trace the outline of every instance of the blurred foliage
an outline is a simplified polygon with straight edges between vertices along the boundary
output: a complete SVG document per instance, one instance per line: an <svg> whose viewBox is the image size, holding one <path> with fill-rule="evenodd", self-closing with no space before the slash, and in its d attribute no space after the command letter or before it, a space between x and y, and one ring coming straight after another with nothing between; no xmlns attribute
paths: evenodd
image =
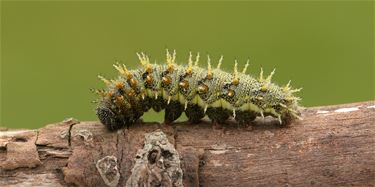
<svg viewBox="0 0 375 187"><path fill-rule="evenodd" d="M49 2L1 1L1 112L0 126L15 128L37 128L49 123L60 121L67 117L74 117L81 120L97 120L94 112L95 104L89 103L96 98L88 89L105 86L95 78L99 73L111 78L117 74L111 65L117 60L132 68L138 67L135 51L145 51L158 63L163 63L166 48L176 49L179 63L186 64L189 51L200 52L204 56L209 53L215 63L221 55L224 55L223 69L232 71L234 59L238 59L241 68L249 57L251 61L250 73L257 76L262 66L267 74L276 66L277 70L274 79L277 83L284 84L291 79L294 87L304 87L300 95L304 106L326 105L362 101L374 99L374 1L368 1L336 1L296 2L292 1L212 2L130 2L114 1L110 2L90 1L73 2L69 1ZM146 121L162 120L162 116L150 111L145 117ZM205 66L206 61L203 57L201 65Z"/></svg>

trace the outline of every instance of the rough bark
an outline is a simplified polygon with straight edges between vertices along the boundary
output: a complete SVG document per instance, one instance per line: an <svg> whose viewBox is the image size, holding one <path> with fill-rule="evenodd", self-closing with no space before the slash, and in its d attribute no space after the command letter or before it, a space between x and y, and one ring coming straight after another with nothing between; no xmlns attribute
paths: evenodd
<svg viewBox="0 0 375 187"><path fill-rule="evenodd" d="M23 130L3 129L0 133L0 186L127 186L143 185L148 186L178 186L178 172L182 170L182 182L185 187L190 186L375 186L375 101L358 103L308 108L302 112L303 120L296 121L286 127L280 127L275 120L259 119L250 126L244 127L231 123L215 126L208 122L203 122L199 124L179 123L168 125L153 123L138 124L115 132L109 132L98 122L80 122L70 119L35 130ZM162 132L156 136L162 139L146 139L155 132ZM168 153L162 152L168 149Z"/></svg>

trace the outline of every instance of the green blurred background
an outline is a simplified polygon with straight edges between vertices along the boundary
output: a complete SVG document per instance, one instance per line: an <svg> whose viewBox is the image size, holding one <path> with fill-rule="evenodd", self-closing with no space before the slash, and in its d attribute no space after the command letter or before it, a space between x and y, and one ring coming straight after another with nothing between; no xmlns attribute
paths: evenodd
<svg viewBox="0 0 375 187"><path fill-rule="evenodd" d="M96 77L99 73L109 77L117 75L112 65L117 60L126 64L131 68L138 68L135 52L144 51L151 55L152 60L163 61L166 48L176 49L178 62L186 64L189 50L195 52L200 51L202 55L210 54L215 63L221 54L225 55L223 68L231 72L234 59L238 59L242 68L247 58L251 59L250 73L258 75L261 65L268 74L275 66L277 70L273 81L284 85L291 78L293 86L304 88L300 95L304 106L329 105L370 100L374 100L374 1L350 2L296 2L288 1L246 2L123 2L119 1L107 2L43 2L1 1L1 117L0 126L15 128L36 128L71 117L81 120L97 120L94 111L95 105L90 102L96 98L88 89L104 86ZM146 121L162 120L162 116L150 111L145 117Z"/></svg>

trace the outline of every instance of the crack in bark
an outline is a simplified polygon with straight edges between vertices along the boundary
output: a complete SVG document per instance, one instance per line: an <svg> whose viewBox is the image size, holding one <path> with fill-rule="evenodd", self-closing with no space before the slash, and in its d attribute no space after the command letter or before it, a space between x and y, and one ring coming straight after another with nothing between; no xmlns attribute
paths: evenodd
<svg viewBox="0 0 375 187"><path fill-rule="evenodd" d="M178 132L176 124L175 126L173 126L174 131L173 132L174 143L174 147L177 151L177 146Z"/></svg>
<svg viewBox="0 0 375 187"><path fill-rule="evenodd" d="M74 125L80 123L78 122L79 123L74 123L69 126L68 133L68 146L71 147L71 135L72 137L71 131Z"/></svg>
<svg viewBox="0 0 375 187"><path fill-rule="evenodd" d="M39 136L39 130L35 130L36 134L36 137L34 143L37 148L37 143Z"/></svg>
<svg viewBox="0 0 375 187"><path fill-rule="evenodd" d="M203 187L204 186L204 182L203 173L202 175L204 167L206 163L205 159L206 155L206 150L204 150L204 152L200 155L198 155L199 162L198 167L198 181L199 187Z"/></svg>
<svg viewBox="0 0 375 187"><path fill-rule="evenodd" d="M118 165L119 171L118 169L120 176L120 180L122 176L122 164L123 150L122 146L119 146L119 143L120 135L122 135L123 130L118 130L116 134L116 149L118 150L120 149L120 153L118 161ZM117 152L117 156L119 153L119 152Z"/></svg>

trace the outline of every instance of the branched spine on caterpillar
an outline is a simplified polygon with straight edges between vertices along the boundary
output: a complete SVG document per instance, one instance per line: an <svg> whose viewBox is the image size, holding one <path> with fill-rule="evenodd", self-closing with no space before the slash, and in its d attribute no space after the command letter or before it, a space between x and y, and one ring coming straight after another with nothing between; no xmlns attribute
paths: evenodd
<svg viewBox="0 0 375 187"><path fill-rule="evenodd" d="M214 122L221 123L225 122L229 117L233 117L238 123L245 124L250 123L258 116L262 117L271 116L278 119L280 123L288 123L292 120L300 117L298 102L300 98L292 95L302 89L292 89L289 82L286 86L280 87L270 81L275 71L274 69L267 78L263 76L263 68L258 79L252 77L246 73L249 63L247 62L243 70L239 72L236 60L235 63L233 73L224 72L220 68L224 57L221 57L215 69L211 65L211 60L209 55L207 61L207 70L198 66L199 58L199 53L195 56L195 60L191 52L186 66L176 64L176 52L170 53L167 49L166 60L166 64L151 64L148 56L143 53L137 54L142 67L134 70L128 70L125 65L115 64L114 67L121 73L117 79L109 80L101 76L97 76L106 84L107 89L99 89L94 91L100 96L99 106L96 109L96 113L100 121L110 130L115 130L134 123L147 111L152 108L158 112L165 108L165 123L170 123L175 121L184 111L190 122L197 123L206 115Z"/></svg>

